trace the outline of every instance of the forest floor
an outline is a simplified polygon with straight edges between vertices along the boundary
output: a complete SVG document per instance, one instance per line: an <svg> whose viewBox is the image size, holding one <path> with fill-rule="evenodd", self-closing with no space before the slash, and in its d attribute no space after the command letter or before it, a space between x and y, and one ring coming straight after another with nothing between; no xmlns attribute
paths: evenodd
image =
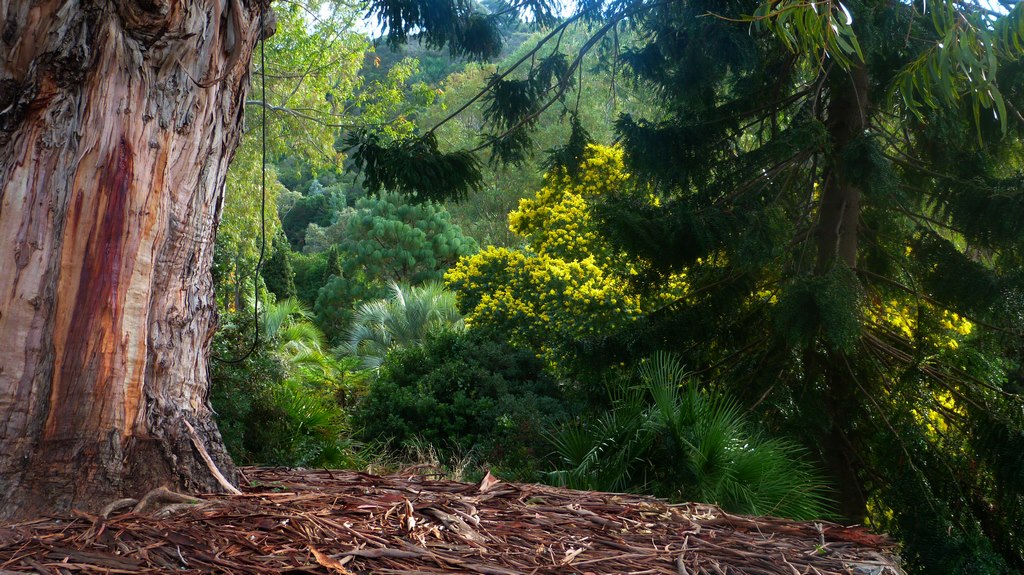
<svg viewBox="0 0 1024 575"><path fill-rule="evenodd" d="M471 573L487 575L553 574L710 575L901 575L892 541L864 530L823 522L796 522L767 517L736 516L703 504L669 504L653 498L633 495L576 491L539 485L504 483L488 475L478 486L412 474L381 477L358 472L243 468L243 495L205 495L196 501L144 511L41 519L0 527L0 575L96 573L113 574L200 573L269 575L278 573L430 575L444 573Z"/></svg>

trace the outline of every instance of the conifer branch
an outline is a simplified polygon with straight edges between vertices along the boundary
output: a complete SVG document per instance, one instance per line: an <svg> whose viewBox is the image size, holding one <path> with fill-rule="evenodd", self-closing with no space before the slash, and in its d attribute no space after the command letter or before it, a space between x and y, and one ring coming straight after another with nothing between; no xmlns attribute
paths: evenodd
<svg viewBox="0 0 1024 575"><path fill-rule="evenodd" d="M545 103L532 113L522 118L515 124L496 137L493 141L499 141L505 138L520 128L532 122L558 101L569 87L568 78L575 74L580 67L584 58L595 45L612 29L623 19L632 14L632 12L621 12L607 22L604 26L591 36L585 44L578 50L577 55L566 70L564 77L559 79L553 88L556 88L555 94ZM487 142L474 148L470 152L475 153L489 146L493 142ZM577 89L582 90L582 85ZM548 93L552 88L547 90Z"/></svg>
<svg viewBox="0 0 1024 575"><path fill-rule="evenodd" d="M606 22L598 31L593 33L585 44L577 51L577 55L564 74L555 85L556 93L535 112L522 119L501 134L495 137L494 141L500 141L519 128L535 119L554 104L569 87L566 79L573 75L582 62L584 56L620 22L643 11L671 4L674 0L665 1L634 7L630 10L624 10L608 17ZM560 45L561 37L569 26L588 14L584 9L574 14L553 29L532 48L503 72L492 77L488 84L454 111L431 127L424 135L430 134L459 115L490 92L497 85L517 70L528 60L532 61L545 45L557 36ZM469 151L474 153L486 148L488 144L483 144ZM549 88L542 96L547 94L553 88Z"/></svg>
<svg viewBox="0 0 1024 575"><path fill-rule="evenodd" d="M486 86L457 109L438 122L424 134L428 135L434 133L437 129L455 118L484 96L499 83L518 69L521 65L534 56L543 48L546 43L566 29L571 24L582 17L584 13L580 12L567 19L556 27L525 54L505 71L492 77Z"/></svg>
<svg viewBox="0 0 1024 575"><path fill-rule="evenodd" d="M907 462L918 474L921 478L921 473L914 463L914 459L901 436L896 430L886 413L879 404L874 395L867 390L859 380L845 353L839 353L849 376L869 401L890 431L892 435L896 440L904 454Z"/></svg>

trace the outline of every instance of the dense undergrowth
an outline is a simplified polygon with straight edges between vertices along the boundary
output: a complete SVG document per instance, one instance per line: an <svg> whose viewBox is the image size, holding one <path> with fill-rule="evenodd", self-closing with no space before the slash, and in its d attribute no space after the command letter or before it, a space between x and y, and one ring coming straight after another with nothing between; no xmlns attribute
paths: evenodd
<svg viewBox="0 0 1024 575"><path fill-rule="evenodd" d="M214 260L221 326L215 337L211 397L227 447L239 463L434 473L474 481L488 469L503 478L711 502L739 512L867 522L902 539L909 567L921 573L1011 573L1024 568L1024 442L1022 312L1020 133L983 113L982 90L960 90L946 102L912 74L940 66L929 43L924 5L902 2L848 2L857 22L833 21L843 43L860 34L872 77L862 113L863 130L837 136L844 87L853 81L852 56L807 60L791 29L771 19L799 11L800 26L831 21L814 3L687 3L648 6L636 26L604 27L606 42L589 43L599 19L566 28L544 47L523 21L503 21L509 46L493 65L443 57L417 48L381 56L356 37L328 63L316 49L334 38L331 25L307 29L297 7L282 12L286 25L275 39L291 66L327 75L309 84L269 75L268 94L323 111L323 121L308 129L292 113L271 117L266 259L259 273L256 139L263 125L247 134L233 170ZM855 231L831 234L821 220L853 204L825 199L857 188ZM727 7L739 19L768 4L779 5L762 26L744 26L706 14ZM1019 87L1024 67L1010 62L998 69L1000 81ZM542 110L535 99L556 89L571 95ZM811 34L811 46L832 51L836 46ZM976 102L972 115L959 108L962 94ZM519 60L534 67L499 76ZM307 33L320 34L319 41L286 42ZM960 39L981 51L992 47L966 36ZM947 32L979 35L981 24ZM252 319L253 296L260 300L260 321ZM416 180L435 184L410 194ZM571 79L558 77L580 62Z"/></svg>

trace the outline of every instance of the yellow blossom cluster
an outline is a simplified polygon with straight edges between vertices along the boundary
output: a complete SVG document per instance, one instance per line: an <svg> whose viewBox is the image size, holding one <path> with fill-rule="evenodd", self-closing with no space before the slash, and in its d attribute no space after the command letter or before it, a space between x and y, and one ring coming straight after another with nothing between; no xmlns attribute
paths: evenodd
<svg viewBox="0 0 1024 575"><path fill-rule="evenodd" d="M947 420L950 415L965 416L965 410L955 400L952 393L948 391L943 391L932 394L933 405L924 408L911 410L917 423L925 425L929 436L940 441L950 430L950 425Z"/></svg>
<svg viewBox="0 0 1024 575"><path fill-rule="evenodd" d="M567 354L559 352L560 345L615 330L669 300L684 297L688 287L684 273L670 276L658 295L639 294L630 286L629 277L648 267L648 263L620 252L604 241L591 214L591 205L602 197L622 189L630 180L624 167L622 150L616 147L590 146L580 170L574 177L560 169L545 175L545 185L532 197L521 200L518 208L509 214L510 230L524 238L526 246L523 250L489 247L472 256L462 258L445 276L448 286L456 292L460 306L470 324L498 327L517 340L544 351L552 365L558 365Z"/></svg>
<svg viewBox="0 0 1024 575"><path fill-rule="evenodd" d="M593 257L603 266L611 265L612 252L601 242L590 212L590 201L621 189L631 179L623 165L623 153L620 148L594 145L589 147L579 173L574 177L564 170L556 170L546 175L545 185L534 197L521 199L517 209L509 214L509 228L515 233L525 238L535 253L571 260Z"/></svg>
<svg viewBox="0 0 1024 575"><path fill-rule="evenodd" d="M638 311L622 293L616 278L608 275L590 258L569 261L542 255L528 255L521 251L491 246L472 256L463 258L446 275L446 283L460 295L460 307L468 311L468 320L474 324L499 325L508 327L516 334L525 335L551 329L555 321L559 330L582 336L595 334L598 328L616 327L618 321L635 316Z"/></svg>
<svg viewBox="0 0 1024 575"><path fill-rule="evenodd" d="M866 311L867 318L877 325L882 325L911 340L917 339L919 309L925 312L934 314L937 310L932 305L925 303L918 305L896 299L878 302L868 307ZM958 349L961 340L972 333L974 327L972 322L956 313L949 310L940 310L938 321L940 331L927 333L925 338L936 347L945 347L952 350Z"/></svg>
<svg viewBox="0 0 1024 575"><path fill-rule="evenodd" d="M948 309L942 309L927 301L917 301L908 296L903 299L876 300L865 308L866 320L910 341L922 343L934 353L953 352L959 348L962 340L974 332L974 324L968 319ZM929 390L918 397L910 411L915 421L924 428L927 435L932 441L945 444L951 449L960 449L954 428L950 421L966 415L964 407L958 402L955 393L950 389Z"/></svg>

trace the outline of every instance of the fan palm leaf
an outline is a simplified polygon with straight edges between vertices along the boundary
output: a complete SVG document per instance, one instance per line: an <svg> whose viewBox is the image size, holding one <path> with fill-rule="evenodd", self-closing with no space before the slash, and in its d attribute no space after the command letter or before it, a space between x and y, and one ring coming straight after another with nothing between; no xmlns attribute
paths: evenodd
<svg viewBox="0 0 1024 575"><path fill-rule="evenodd" d="M821 478L802 458L802 450L788 441L766 438L755 431L738 403L728 397L701 390L687 380L687 374L674 355L658 353L638 366L639 386L622 385L609 391L613 407L603 414L571 424L550 437L562 466L551 478L570 487L605 490L653 490L656 495L715 503L730 511L801 518L822 517L828 509Z"/></svg>
<svg viewBox="0 0 1024 575"><path fill-rule="evenodd" d="M412 287L392 282L389 286L390 294L388 298L365 302L357 309L349 329L345 333L342 351L359 358L361 367L365 369L378 369L389 351L397 347L407 347L421 344L432 331L442 328L462 329L464 325L455 303L454 295L439 284L432 282Z"/></svg>

